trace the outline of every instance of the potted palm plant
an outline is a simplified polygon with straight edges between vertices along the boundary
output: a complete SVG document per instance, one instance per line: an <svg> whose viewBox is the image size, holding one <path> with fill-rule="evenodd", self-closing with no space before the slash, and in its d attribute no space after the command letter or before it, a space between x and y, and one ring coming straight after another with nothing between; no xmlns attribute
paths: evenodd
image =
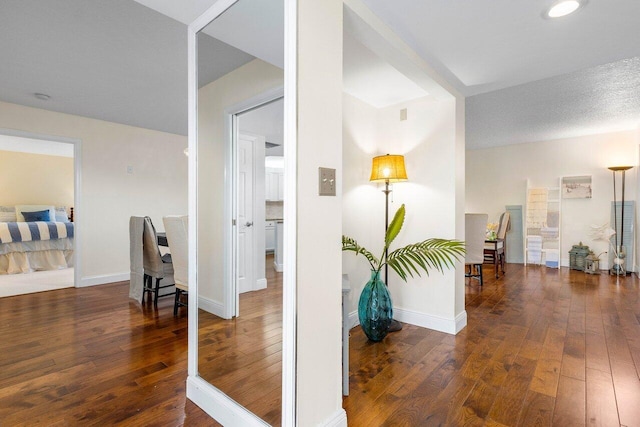
<svg viewBox="0 0 640 427"><path fill-rule="evenodd" d="M464 242L453 240L434 238L428 239L421 242L407 245L389 252L389 247L401 230L404 222L405 214L405 208L404 203L397 211L386 232L382 256L377 257L371 252L358 244L356 240L347 236L342 235L342 250L354 252L358 255L363 255L369 263L371 268L371 278L362 291L358 305L358 314L361 326L369 339L375 342L381 341L386 335L393 317L392 302L387 287L380 278L380 271L386 264L390 267L406 282L408 277L420 276L422 271L428 275L430 270L435 269L441 272L446 268L455 267L455 261L465 254Z"/></svg>

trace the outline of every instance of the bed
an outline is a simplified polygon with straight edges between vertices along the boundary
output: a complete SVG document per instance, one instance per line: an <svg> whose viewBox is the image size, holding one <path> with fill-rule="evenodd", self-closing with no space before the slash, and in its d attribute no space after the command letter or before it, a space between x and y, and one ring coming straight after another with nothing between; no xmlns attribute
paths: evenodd
<svg viewBox="0 0 640 427"><path fill-rule="evenodd" d="M73 267L74 235L74 224L68 220L66 207L57 207L45 205L19 205L14 207L0 206L0 274L15 274L46 270L55 270Z"/></svg>

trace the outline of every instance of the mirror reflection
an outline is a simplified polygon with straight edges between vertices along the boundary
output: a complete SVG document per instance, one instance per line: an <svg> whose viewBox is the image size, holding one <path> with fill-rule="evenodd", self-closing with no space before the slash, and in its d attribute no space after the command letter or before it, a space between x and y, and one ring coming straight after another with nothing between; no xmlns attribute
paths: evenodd
<svg viewBox="0 0 640 427"><path fill-rule="evenodd" d="M271 425L281 425L282 346L282 282L283 166L272 159L283 156L283 101L282 97L283 73L284 14L282 0L240 0L202 30L197 36L198 58L198 299L198 372L201 377Z"/></svg>

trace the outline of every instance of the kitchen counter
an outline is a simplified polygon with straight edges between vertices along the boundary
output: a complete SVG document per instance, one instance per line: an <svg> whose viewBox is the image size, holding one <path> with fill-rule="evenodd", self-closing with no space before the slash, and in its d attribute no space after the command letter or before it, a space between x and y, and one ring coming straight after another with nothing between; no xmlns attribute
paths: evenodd
<svg viewBox="0 0 640 427"><path fill-rule="evenodd" d="M276 220L276 243L275 248L274 267L277 272L283 272L283 220Z"/></svg>

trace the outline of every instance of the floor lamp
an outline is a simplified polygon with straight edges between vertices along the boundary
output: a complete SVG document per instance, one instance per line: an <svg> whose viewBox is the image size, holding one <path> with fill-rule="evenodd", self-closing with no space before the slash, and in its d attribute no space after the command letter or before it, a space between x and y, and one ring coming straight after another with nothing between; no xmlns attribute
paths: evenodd
<svg viewBox="0 0 640 427"><path fill-rule="evenodd" d="M616 166L607 168L613 172L614 211L614 229L615 231L614 264L610 270L611 274L622 275L626 275L625 263L624 236L624 214L625 192L625 172L633 167L631 166ZM616 172L621 172L622 193L621 200L620 230L618 230L616 200ZM620 237L620 245L618 245L618 234Z"/></svg>
<svg viewBox="0 0 640 427"><path fill-rule="evenodd" d="M385 194L385 236L389 223L389 195L391 191L389 184L408 180L404 162L404 156L400 155L395 155L388 154L380 156L374 157L372 163L372 168L370 182L385 182L385 188L383 191ZM393 319L388 332L394 332L402 329L402 325L397 321ZM388 287L388 265L385 264L384 281ZM387 250L383 255L386 262Z"/></svg>

